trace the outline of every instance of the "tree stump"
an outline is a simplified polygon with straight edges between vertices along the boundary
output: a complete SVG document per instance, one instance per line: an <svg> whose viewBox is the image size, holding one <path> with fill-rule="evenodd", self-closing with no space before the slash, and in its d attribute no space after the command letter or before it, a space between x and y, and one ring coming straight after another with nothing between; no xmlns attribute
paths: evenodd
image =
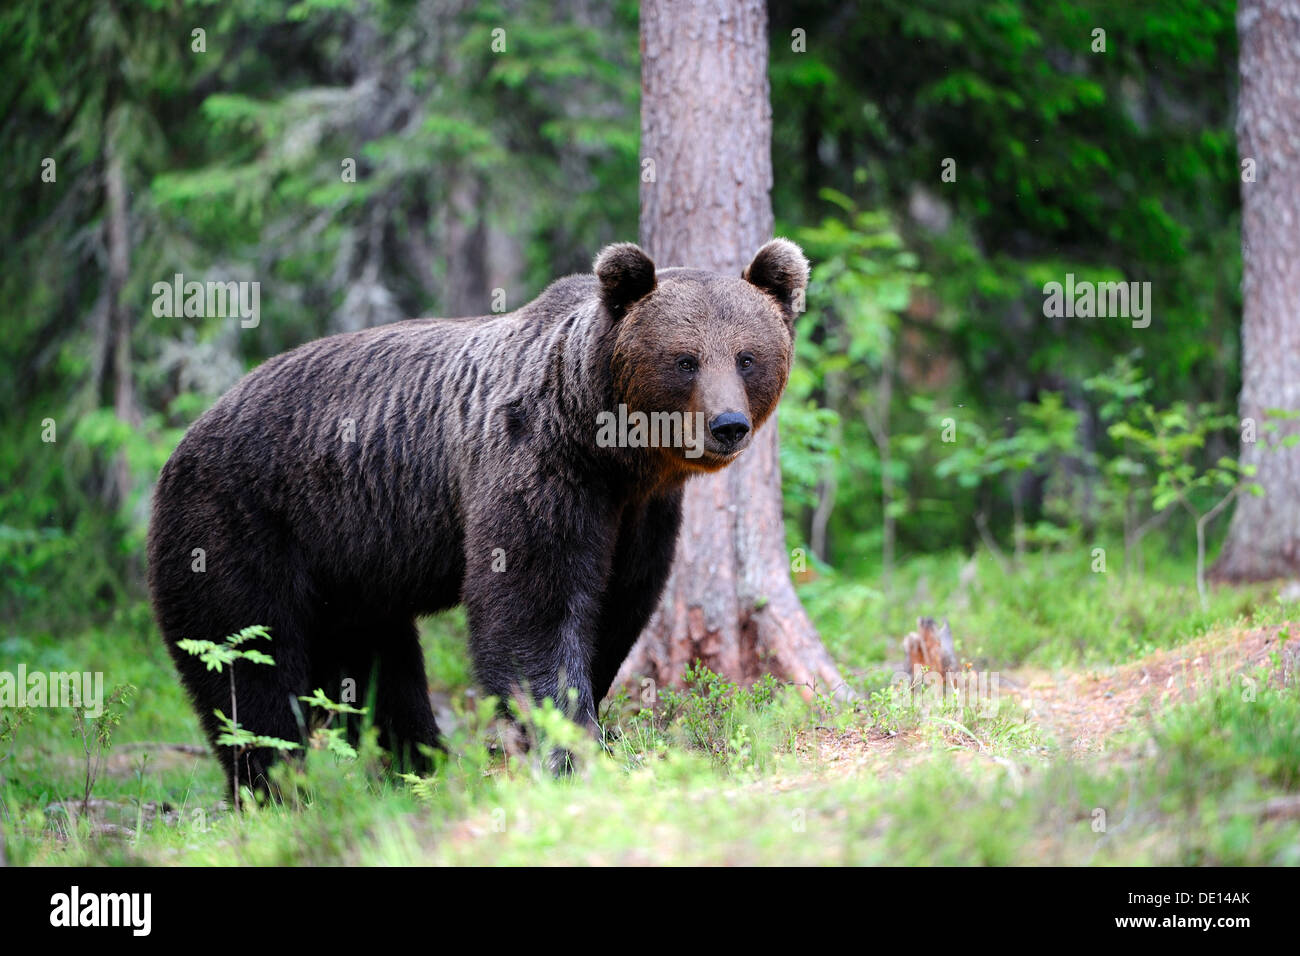
<svg viewBox="0 0 1300 956"><path fill-rule="evenodd" d="M917 620L917 630L909 633L903 640L903 648L906 658L907 669L914 679L927 670L939 674L946 679L948 674L957 672L959 667L949 623L946 618L940 627L933 618L923 617Z"/></svg>

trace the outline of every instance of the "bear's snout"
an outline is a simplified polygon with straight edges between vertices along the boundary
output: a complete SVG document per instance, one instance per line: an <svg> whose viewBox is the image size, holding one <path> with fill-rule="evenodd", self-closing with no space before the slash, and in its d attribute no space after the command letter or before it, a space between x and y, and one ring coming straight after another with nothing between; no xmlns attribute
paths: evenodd
<svg viewBox="0 0 1300 956"><path fill-rule="evenodd" d="M751 429L751 425L747 417L741 412L730 411L719 414L710 421L708 426L710 433L715 440L727 450L734 448L744 439Z"/></svg>

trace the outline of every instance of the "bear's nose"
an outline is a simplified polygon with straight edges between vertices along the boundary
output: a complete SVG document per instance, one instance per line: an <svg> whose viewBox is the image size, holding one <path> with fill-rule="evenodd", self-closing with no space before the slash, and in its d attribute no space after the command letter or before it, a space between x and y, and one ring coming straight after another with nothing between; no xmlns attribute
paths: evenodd
<svg viewBox="0 0 1300 956"><path fill-rule="evenodd" d="M737 412L725 412L715 417L709 424L709 430L713 437L722 444L729 446L737 444L746 436L750 429L750 423L744 414Z"/></svg>

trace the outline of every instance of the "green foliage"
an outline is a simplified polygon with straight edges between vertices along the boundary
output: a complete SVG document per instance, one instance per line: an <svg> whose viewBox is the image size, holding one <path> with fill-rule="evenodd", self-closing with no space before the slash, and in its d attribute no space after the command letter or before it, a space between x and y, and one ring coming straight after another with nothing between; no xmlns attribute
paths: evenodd
<svg viewBox="0 0 1300 956"><path fill-rule="evenodd" d="M1235 460L1222 458L1205 470L1199 469L1193 455L1205 448L1208 436L1216 431L1233 428L1237 423L1234 415L1215 415L1208 406L1193 408L1183 401L1165 409L1154 409L1148 404L1141 404L1136 411L1141 421L1120 420L1110 426L1109 433L1116 440L1129 442L1152 462L1155 481L1152 491L1152 507L1157 513L1177 503L1192 508L1191 499L1205 491L1222 493L1236 487L1243 476L1253 475L1253 466L1239 466Z"/></svg>
<svg viewBox="0 0 1300 956"><path fill-rule="evenodd" d="M1043 747L1047 740L1041 728L1027 719L1024 711L1001 684L1001 674L963 672L946 684L935 674L906 675L897 673L889 684L874 690L853 709L853 725L870 729L870 733L919 733L939 747L955 742L975 746L983 753L1007 754Z"/></svg>
<svg viewBox="0 0 1300 956"><path fill-rule="evenodd" d="M310 695L299 696L299 700L315 711L326 715L325 722L313 728L308 746L314 749L323 750L342 760L354 761L359 757L358 752L347 739L345 727L331 726L334 719L340 715L365 716L368 712L368 708L356 708L347 704L334 702L324 693L323 689L318 688Z"/></svg>
<svg viewBox="0 0 1300 956"><path fill-rule="evenodd" d="M897 439L891 433L892 398L891 391L900 314L927 281L914 254L906 248L886 213L859 209L848 196L828 188L820 197L838 209L840 214L825 217L819 225L798 230L795 235L816 264L806 298L810 313L797 322L797 357L782 408L782 469L787 513L797 522L811 510L836 504L835 489L888 479L902 484L910 473L904 458L893 454ZM839 527L869 528L854 496L846 496ZM902 500L891 503L906 508Z"/></svg>
<svg viewBox="0 0 1300 956"><path fill-rule="evenodd" d="M30 722L32 714L30 709L25 707L20 708L14 707L0 711L0 744L4 745L5 751L0 760L0 779L3 779L3 768L12 758L14 749L17 742L19 729L26 723Z"/></svg>
<svg viewBox="0 0 1300 956"><path fill-rule="evenodd" d="M144 536L152 481L185 427L251 364L312 338L359 325L467 308L454 294L458 280L488 307L488 229L505 252L509 300L518 305L556 275L587 266L593 249L610 240L635 236L638 160L636 6L625 2L558 22L539 0L433 8L399 0L295 3L286 11L248 0L216 6L202 0L106 7L77 0L20 5L0 13L0 52L11 75L24 77L4 99L4 133L11 152L0 182L13 199L0 213L10 243L0 281L6 335L0 347L0 395L7 440L0 456L0 606L9 615L35 615L41 622L111 616L113 607L142 593ZM219 316L173 318L153 314L153 285L177 275L259 282L263 312L255 330ZM119 318L109 314L110 213L105 170L121 168L128 242ZM456 235L483 236L472 256L484 270L481 283L458 276ZM509 24L509 56L492 52L491 29ZM58 442L40 440L45 419L58 423ZM206 50L191 49L194 28L205 30ZM355 161L354 182L344 177L343 160Z"/></svg>
<svg viewBox="0 0 1300 956"><path fill-rule="evenodd" d="M1177 503L1194 521L1197 546L1196 584L1203 603L1207 600L1204 573L1206 554L1206 526L1241 493L1262 494L1264 489L1250 480L1256 468L1223 455L1207 465L1206 458L1212 441L1226 432L1235 440L1236 415L1216 413L1212 404L1179 401L1166 408L1156 408L1144 397L1149 387L1126 356L1117 360L1111 371L1085 380L1084 387L1101 397L1100 419L1108 424L1107 432L1119 447L1119 452L1099 467L1106 480L1104 497L1109 504L1119 503L1122 509L1126 554L1135 549L1147 529Z"/></svg>
<svg viewBox="0 0 1300 956"><path fill-rule="evenodd" d="M1123 574L1112 556L1106 573L1094 573L1090 551L1077 548L1042 548L1027 552L1018 569L1007 568L985 549L973 556L960 551L910 558L899 566L892 591L887 595L876 581L827 570L799 587L799 595L834 660L869 690L888 684L898 655L898 639L914 628L918 616L949 615L960 655L980 669L995 670L1025 665L1047 668L1086 665L1097 666L1135 658L1158 648L1173 647L1203 633L1216 622L1234 622L1257 627L1282 622L1300 613L1300 603L1281 599L1268 587L1210 589L1206 608L1189 582L1192 572L1188 561L1173 557L1166 546L1145 542L1145 575ZM1123 553L1118 540L1103 538L1096 542L1112 555Z"/></svg>
<svg viewBox="0 0 1300 956"><path fill-rule="evenodd" d="M660 692L661 710L655 719L656 728L689 747L704 752L719 766L740 769L751 768L763 755L755 750L756 736L764 736L759 728L764 713L770 711L786 691L771 675L765 675L749 687L743 687L722 678L698 661L687 667L683 675L681 689L667 688Z"/></svg>
<svg viewBox="0 0 1300 956"><path fill-rule="evenodd" d="M1190 806L1196 806L1207 790L1214 792L1240 786L1247 781L1291 791L1300 790L1300 740L1295 732L1300 720L1300 695L1294 682L1282 682L1266 670L1233 678L1221 677L1211 689L1195 700L1172 707L1161 717L1151 736L1161 751L1168 784Z"/></svg>
<svg viewBox="0 0 1300 956"><path fill-rule="evenodd" d="M1082 383L1107 369L1117 354L1133 357L1153 408L1206 404L1226 413L1237 395L1240 267L1236 154L1230 90L1236 43L1232 3L1143 5L884 1L845 14L834 2L801 3L772 10L775 204L786 222L812 222L830 196L841 206L889 212L903 249L928 280L874 294L839 288L823 299L811 294L797 366L814 383L828 382L848 360L850 349L834 338L838 310L892 308L890 321L856 329L851 345L862 373L878 369L882 352L893 381L882 410L877 386L874 423L890 422L891 456L860 419L872 406L857 388L816 390L816 404L835 411L844 425L833 433L839 465L815 472L788 456L799 482L786 490L805 541L817 532L808 476L820 474L820 502L833 508L823 559L843 569L874 570L885 521L896 520L899 550L911 553L978 544L975 518L982 513L994 538L1011 525L1018 544L1067 544L1075 528L1120 527L1120 511L1099 513L1091 463L1117 454ZM1135 331L1124 321L1050 319L1043 314L1043 285L1069 273L1095 281L1150 281L1154 303L1151 327ZM1077 450L1047 450L1047 462L1022 467L1030 448L1013 448L1034 404L1057 401L1078 422ZM939 444L918 396L985 433L953 474L936 469L953 449ZM792 51L792 29L835 39ZM1201 472L1230 451L1216 441L1195 462ZM814 284L833 256L805 237L814 254ZM1092 49L1095 26L1106 28L1107 50ZM803 340L835 342L829 349L803 348ZM892 489L880 472L892 467Z"/></svg>
<svg viewBox="0 0 1300 956"><path fill-rule="evenodd" d="M228 673L231 713L230 717L219 709L213 711L223 729L216 739L217 745L233 747L236 751L235 768L231 783L238 809L242 802L241 785L239 777L239 758L252 748L268 748L284 752L302 748L299 743L256 733L239 724L237 716L238 696L235 678L235 664L240 661L274 667L275 661L270 655L255 648L241 646L253 639L271 640L268 627L261 625L251 625L227 637L220 643L205 640L185 639L177 641L178 648L200 659L208 670ZM337 740L332 749L339 749Z"/></svg>
<svg viewBox="0 0 1300 956"><path fill-rule="evenodd" d="M242 645L253 639L271 640L269 629L262 625L253 625L244 628L219 643L204 640L184 639L177 642L178 648L199 658L208 670L220 672L238 660L273 666L275 662L271 656L254 648L242 648Z"/></svg>
<svg viewBox="0 0 1300 956"><path fill-rule="evenodd" d="M101 702L99 716L90 717L85 701L76 701L72 711L73 733L81 743L84 769L82 805L83 809L88 805L102 767L104 751L111 746L115 731L122 722L126 705L137 689L130 684L120 684Z"/></svg>
<svg viewBox="0 0 1300 956"><path fill-rule="evenodd" d="M11 863L262 865L569 862L604 863L1296 864L1297 821L1259 815L1273 800L1292 801L1297 791L1296 690L1277 661L1270 671L1234 676L1140 719L1109 753L1079 760L1009 699L995 713L927 706L897 684L831 714L794 706L799 695L780 690L751 709L699 669L686 706L710 717L714 742L740 745L728 760L690 744L681 708L670 725L651 717L618 720L623 735L610 756L592 754L579 773L558 781L544 769L544 760L490 758L482 734L495 713L495 702L457 697L481 717L453 728L452 758L430 779L384 780L368 764L309 749L301 768L289 761L285 792L296 799L292 810L250 807L240 815L216 807L224 786L212 760L152 761L136 772L104 772L96 786L97 803L122 805L129 829L126 838L99 833L84 819L75 828L51 824L50 802L66 787L81 794L80 744L68 738L66 721L24 724L18 747L19 768L43 753L49 768L37 786L8 781L0 821ZM193 717L163 655L138 675L151 707L125 709L114 743L194 737ZM1159 610L1185 638L1206 626L1197 609L1170 603L1148 583L1141 600ZM123 637L70 634L82 658ZM988 639L995 655L1022 639L1008 625ZM1278 619L1262 596L1254 625ZM155 803L178 808L149 822L144 810ZM1093 830L1097 808L1105 810L1107 831ZM844 747L819 756L817 738ZM743 758L744 748L766 747L767 754ZM1140 823L1142 840L1127 838Z"/></svg>
<svg viewBox="0 0 1300 956"><path fill-rule="evenodd" d="M304 695L297 698L309 706L325 711L332 715L343 714L363 715L367 712L367 708L355 708L348 704L334 702L318 687L311 695Z"/></svg>
<svg viewBox="0 0 1300 956"><path fill-rule="evenodd" d="M939 477L952 478L965 487L975 487L988 478L1008 477L1014 481L1031 470L1053 471L1063 456L1078 454L1079 413L1064 406L1060 394L1048 393L1036 403L1023 403L1019 408L1019 419L1014 433L1001 437L991 436L976 423L954 429L958 435L969 433L957 439L951 452L939 460L935 470ZM942 429L943 423L939 421L937 430Z"/></svg>
<svg viewBox="0 0 1300 956"><path fill-rule="evenodd" d="M219 745L235 747L241 754L252 748L270 748L284 752L299 749L301 744L274 737L256 734L249 731L219 709L215 709L214 713L223 728L216 741Z"/></svg>
<svg viewBox="0 0 1300 956"><path fill-rule="evenodd" d="M63 0L0 13L0 50L20 83L7 103L4 225L14 237L0 281L7 333L0 347L0 400L15 439L0 455L0 607L51 626L110 614L140 594L150 484L185 427L250 364L327 332L414 315L475 308L498 271L513 306L560 273L587 269L593 248L635 235L639 178L637 5L624 2L558 21L540 0L511 0L431 11L405 1L311 0L282 11L248 0L215 7L199 0L108 8ZM1151 407L1228 410L1236 391L1239 284L1235 139L1229 95L1235 40L1231 2L1141 6L888 0L846 14L829 0L803 0L772 12L774 202L784 231L802 242L815 264L791 382L781 411L784 487L792 544L813 539L818 562L866 574L902 555L978 546L977 515L996 541L1010 528L1019 547L1061 547L1101 529L1136 536L1151 513L1150 483L1119 484L1133 442L1109 436L1105 397L1085 386L1125 354ZM1070 272L1096 279L1151 281L1157 313L1147 330L1101 320L1066 322L1042 317L1042 285ZM177 274L261 282L263 319L255 330L219 317L175 319L152 314L152 284ZM105 168L121 162L130 246L121 296L127 328L125 383L107 307ZM1196 499L1225 486L1215 464L1233 449L1215 437L1186 456L1196 475L1164 480ZM937 442L929 413L946 407L960 423L961 449ZM797 53L788 41L793 26L825 39ZM1091 25L1105 21L1110 47L1092 51ZM484 267L468 291L456 287L467 262ZM186 46L195 22L206 29L205 53ZM38 441L45 419L59 423L59 442ZM506 52L493 50L493 31L507 23ZM37 175L47 157L58 164L53 184ZM1075 449L1059 430L1077 422ZM453 682L463 661L443 661Z"/></svg>

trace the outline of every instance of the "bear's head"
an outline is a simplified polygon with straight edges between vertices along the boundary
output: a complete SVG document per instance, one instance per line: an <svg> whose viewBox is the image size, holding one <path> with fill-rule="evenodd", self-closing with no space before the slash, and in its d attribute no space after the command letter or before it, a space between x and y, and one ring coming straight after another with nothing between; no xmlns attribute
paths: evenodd
<svg viewBox="0 0 1300 956"><path fill-rule="evenodd" d="M793 357L794 321L802 306L810 268L798 245L776 238L763 246L739 278L679 267L657 271L649 257L635 244L610 245L599 254L594 265L602 306L616 325L612 366L615 402L652 420L665 414L683 423L683 440L661 450L677 469L711 472L727 465L749 445L755 430L771 416L787 383Z"/></svg>

